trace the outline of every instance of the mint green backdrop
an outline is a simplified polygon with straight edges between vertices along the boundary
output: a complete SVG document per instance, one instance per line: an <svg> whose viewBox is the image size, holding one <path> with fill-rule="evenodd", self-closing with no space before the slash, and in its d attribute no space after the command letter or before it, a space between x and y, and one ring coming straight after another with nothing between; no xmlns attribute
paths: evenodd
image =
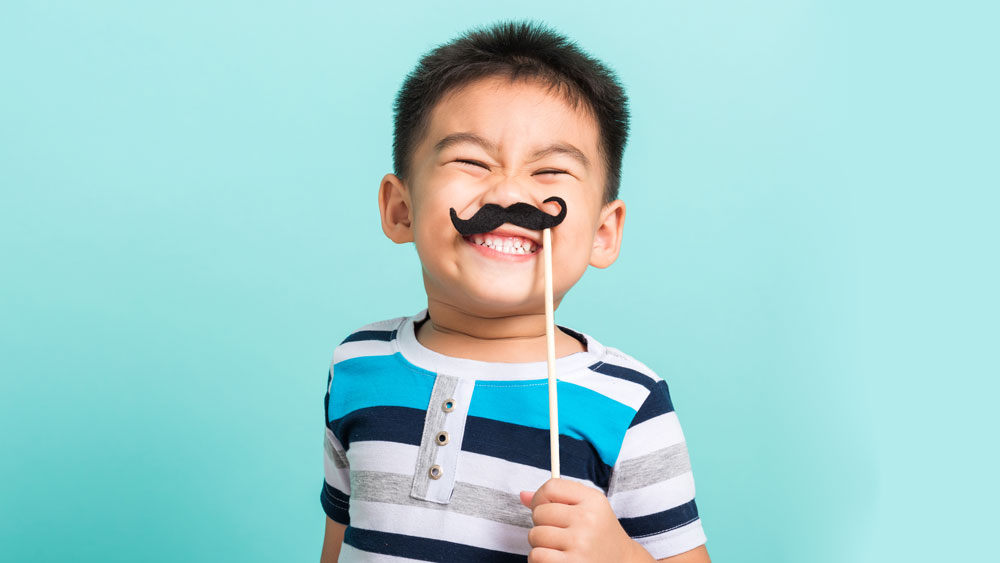
<svg viewBox="0 0 1000 563"><path fill-rule="evenodd" d="M908 2L547 2L423 2L5 2L0 9L0 548L4 561L317 561L324 517L318 501L321 482L322 397L333 348L351 329L369 321L416 312L423 306L418 260L411 246L393 246L379 231L375 188L390 165L391 100L403 77L424 51L472 25L527 16L552 24L618 70L631 96L634 125L625 160L623 195L629 209L623 255L610 270L588 272L557 313L557 320L637 356L668 379L689 443L710 551L717 562L854 562L989 559L997 499L996 395L998 391L997 134L996 10L969 1L922 8Z"/></svg>

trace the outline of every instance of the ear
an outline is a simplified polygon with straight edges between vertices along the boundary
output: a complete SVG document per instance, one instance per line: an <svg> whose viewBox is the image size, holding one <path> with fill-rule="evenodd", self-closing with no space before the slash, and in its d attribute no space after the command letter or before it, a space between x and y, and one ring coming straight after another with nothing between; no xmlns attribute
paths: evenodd
<svg viewBox="0 0 1000 563"><path fill-rule="evenodd" d="M623 200L616 200L605 205L602 209L594 239L591 255L590 265L599 268L606 268L615 262L620 252L626 209Z"/></svg>
<svg viewBox="0 0 1000 563"><path fill-rule="evenodd" d="M399 244L413 242L412 219L412 208L409 190L402 180L392 173L384 175L379 190L379 207L383 231L389 239Z"/></svg>

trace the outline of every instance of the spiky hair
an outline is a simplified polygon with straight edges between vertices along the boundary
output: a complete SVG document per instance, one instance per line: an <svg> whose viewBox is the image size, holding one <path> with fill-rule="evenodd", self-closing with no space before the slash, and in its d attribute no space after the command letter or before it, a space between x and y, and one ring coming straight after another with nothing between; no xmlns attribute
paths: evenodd
<svg viewBox="0 0 1000 563"><path fill-rule="evenodd" d="M479 79L495 76L508 76L511 80L532 79L559 91L575 107L582 101L598 122L600 139L599 146L607 174L605 185L605 203L617 198L620 184L622 159L629 129L628 101L623 88L614 72L600 61L588 55L573 42L543 24L527 21L503 21L487 27L475 28L425 54L405 80L395 99L393 158L394 173L405 181L410 176L413 152L425 134L432 109L448 93Z"/></svg>

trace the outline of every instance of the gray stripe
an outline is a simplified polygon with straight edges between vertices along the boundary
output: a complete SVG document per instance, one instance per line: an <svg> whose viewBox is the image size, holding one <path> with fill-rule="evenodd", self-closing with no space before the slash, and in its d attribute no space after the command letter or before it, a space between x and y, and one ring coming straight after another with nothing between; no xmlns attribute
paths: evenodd
<svg viewBox="0 0 1000 563"><path fill-rule="evenodd" d="M356 471L351 473L351 499L417 507L435 510L445 510L524 528L532 528L531 511L521 504L518 496L485 487L456 481L451 501L448 505L416 499L409 496L410 482L409 476L382 472Z"/></svg>
<svg viewBox="0 0 1000 563"><path fill-rule="evenodd" d="M324 448L327 455L331 460L336 468L341 469L347 468L348 466L346 455L342 452L337 451L329 438L329 437L324 436Z"/></svg>
<svg viewBox="0 0 1000 563"><path fill-rule="evenodd" d="M436 378L426 413L420 447L417 458L417 462L410 492L414 497L422 499L426 498L430 481L428 471L435 461L438 446L435 442L435 436L442 426L447 413L442 410L441 405L445 400L452 398L458 383L457 377L438 374Z"/></svg>
<svg viewBox="0 0 1000 563"><path fill-rule="evenodd" d="M663 481L691 471L688 453L685 441L677 444L661 449L640 457L624 461L614 470L609 487L609 495L619 492L637 489Z"/></svg>

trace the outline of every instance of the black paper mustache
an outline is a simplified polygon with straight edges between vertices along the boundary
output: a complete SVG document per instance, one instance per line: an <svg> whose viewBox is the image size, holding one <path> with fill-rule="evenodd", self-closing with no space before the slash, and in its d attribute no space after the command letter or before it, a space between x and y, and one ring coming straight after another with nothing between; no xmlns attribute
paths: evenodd
<svg viewBox="0 0 1000 563"><path fill-rule="evenodd" d="M564 219L566 215L566 204L563 199L554 196L547 199L542 203L554 202L558 203L561 209L557 215L551 215L544 212L532 205L521 202L515 203L505 208L496 204L486 204L469 219L463 220L459 218L454 208L450 209L451 220L457 231L463 236L468 236L491 232L503 224L508 223L531 230L539 231L559 225Z"/></svg>

